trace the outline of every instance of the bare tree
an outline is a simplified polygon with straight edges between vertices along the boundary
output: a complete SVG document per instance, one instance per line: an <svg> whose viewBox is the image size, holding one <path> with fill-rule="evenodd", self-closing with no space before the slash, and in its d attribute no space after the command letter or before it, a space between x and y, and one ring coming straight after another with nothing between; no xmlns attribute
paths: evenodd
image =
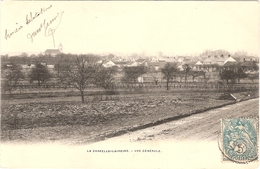
<svg viewBox="0 0 260 169"><path fill-rule="evenodd" d="M80 91L81 96L81 100L83 103L85 102L84 97L84 92L87 87L87 85L94 83L95 75L96 72L99 66L101 65L97 63L98 58L96 57L85 55L74 55L74 57L73 61L70 66L66 68L65 73L66 73L68 82Z"/></svg>
<svg viewBox="0 0 260 169"><path fill-rule="evenodd" d="M73 64L73 59L74 55L70 54L65 54L61 53L63 54L59 54L56 56L57 62L54 66L54 70L56 71L55 75L58 80L58 82L60 85L64 85L64 89L65 88L70 85L70 83L68 79L67 73L66 73L69 68L71 65L72 62Z"/></svg>
<svg viewBox="0 0 260 169"><path fill-rule="evenodd" d="M67 75L67 71L66 70L70 67L62 67L65 69L60 69L55 75L58 81L59 85L63 86L65 90L69 85L70 87L70 81Z"/></svg>
<svg viewBox="0 0 260 169"><path fill-rule="evenodd" d="M144 74L147 73L148 70L147 69L145 66L133 66L131 67L124 67L124 78L123 76L122 81L126 83L130 83L132 82L136 83L136 82L138 78L139 77Z"/></svg>
<svg viewBox="0 0 260 169"><path fill-rule="evenodd" d="M185 64L182 66L184 71L185 71L185 84L187 82L187 78L191 70L191 66L189 64Z"/></svg>
<svg viewBox="0 0 260 169"><path fill-rule="evenodd" d="M194 83L195 78L201 76L205 76L205 72L203 71L191 71L190 74L192 77L193 83Z"/></svg>
<svg viewBox="0 0 260 169"><path fill-rule="evenodd" d="M207 84L211 77L211 75L206 75L205 73L204 77L204 81L206 85Z"/></svg>
<svg viewBox="0 0 260 169"><path fill-rule="evenodd" d="M114 88L115 82L114 84L115 78L114 80L114 76L117 72L118 70L119 69L115 66L107 68L103 67L100 67L96 73L95 77L95 81L94 83L99 86L105 89L105 90L109 90Z"/></svg>
<svg viewBox="0 0 260 169"><path fill-rule="evenodd" d="M235 52L234 55L237 56L248 56L248 53L246 51L242 50L239 50Z"/></svg>
<svg viewBox="0 0 260 169"><path fill-rule="evenodd" d="M247 74L245 73L241 67L239 67L236 73L236 77L239 84L240 82L240 80L243 79L247 78Z"/></svg>
<svg viewBox="0 0 260 169"><path fill-rule="evenodd" d="M19 82L19 80L23 79L24 78L24 74L21 70L21 67L17 65L13 64L5 70L0 71L2 72L2 76L4 80L3 83L3 90L4 92L8 91L10 93L16 88Z"/></svg>
<svg viewBox="0 0 260 169"><path fill-rule="evenodd" d="M20 56L23 57L28 57L29 55L25 52L23 52L23 54L22 52Z"/></svg>
<svg viewBox="0 0 260 169"><path fill-rule="evenodd" d="M43 66L40 62L36 64L34 69L33 67L29 75L31 83L32 82L35 80L38 82L38 86L40 86L42 82L43 83L44 83L51 78L51 74L48 69L44 64Z"/></svg>
<svg viewBox="0 0 260 169"><path fill-rule="evenodd" d="M221 80L226 80L227 85L229 81L230 79L232 83L234 83L236 78L236 72L235 72L232 70L226 70L222 71L219 75Z"/></svg>
<svg viewBox="0 0 260 169"><path fill-rule="evenodd" d="M177 70L178 70L175 64L170 63L166 63L166 66L165 64L164 68L161 69L162 74L164 75L163 79L166 79L166 89L169 90L169 83L171 79L175 76L176 76Z"/></svg>
<svg viewBox="0 0 260 169"><path fill-rule="evenodd" d="M1 55L1 65L2 67L1 68L5 67L7 62L9 61L9 57L6 53L6 55Z"/></svg>
<svg viewBox="0 0 260 169"><path fill-rule="evenodd" d="M178 75L180 79L180 82L182 82L182 80L185 76L186 73L184 71L180 71L179 70Z"/></svg>
<svg viewBox="0 0 260 169"><path fill-rule="evenodd" d="M151 77L152 77L155 84L156 86L158 83L159 79L158 78L158 74L162 72L161 71L156 69L156 68L152 66L148 68L148 72Z"/></svg>
<svg viewBox="0 0 260 169"><path fill-rule="evenodd" d="M230 52L223 50L219 49L221 50L214 50L216 51L209 50L205 50L202 54L201 52L200 56L208 56L211 55L212 56L219 55L217 56L222 55L230 55Z"/></svg>
<svg viewBox="0 0 260 169"><path fill-rule="evenodd" d="M247 78L251 80L253 84L254 82L254 80L259 78L259 72L255 72L254 74L247 74Z"/></svg>

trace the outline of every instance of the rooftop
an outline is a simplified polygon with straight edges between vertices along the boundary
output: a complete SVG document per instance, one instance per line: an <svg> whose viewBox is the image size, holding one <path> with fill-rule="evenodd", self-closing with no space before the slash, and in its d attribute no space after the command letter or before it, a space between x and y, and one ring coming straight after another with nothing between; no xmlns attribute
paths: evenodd
<svg viewBox="0 0 260 169"><path fill-rule="evenodd" d="M45 49L47 50L43 53L48 54L60 54L61 53L59 49Z"/></svg>

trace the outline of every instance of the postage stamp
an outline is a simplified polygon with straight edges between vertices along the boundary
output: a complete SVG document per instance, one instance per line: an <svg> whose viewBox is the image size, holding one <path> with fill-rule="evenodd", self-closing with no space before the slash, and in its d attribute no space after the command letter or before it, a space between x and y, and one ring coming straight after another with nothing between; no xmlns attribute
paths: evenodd
<svg viewBox="0 0 260 169"><path fill-rule="evenodd" d="M235 118L233 119L222 119L221 122L221 131L222 129L221 136L221 146L223 157L223 161L231 161L239 163L247 163L258 159L258 119L256 118Z"/></svg>

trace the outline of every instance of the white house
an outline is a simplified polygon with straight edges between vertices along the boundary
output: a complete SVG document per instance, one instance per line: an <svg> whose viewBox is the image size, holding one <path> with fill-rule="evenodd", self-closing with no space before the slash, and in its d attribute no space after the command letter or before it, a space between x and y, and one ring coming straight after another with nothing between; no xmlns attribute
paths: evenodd
<svg viewBox="0 0 260 169"><path fill-rule="evenodd" d="M132 67L140 65L138 63L134 61L129 61L131 62L127 62L126 66L128 67Z"/></svg>
<svg viewBox="0 0 260 169"><path fill-rule="evenodd" d="M110 61L107 61L102 64L102 65L107 68L110 67L112 67L116 65L114 62Z"/></svg>
<svg viewBox="0 0 260 169"><path fill-rule="evenodd" d="M198 61L194 64L197 66L202 66L204 64L200 61Z"/></svg>
<svg viewBox="0 0 260 169"><path fill-rule="evenodd" d="M177 67L178 70L183 71L184 69L183 70L183 65L182 64L178 64Z"/></svg>
<svg viewBox="0 0 260 169"><path fill-rule="evenodd" d="M47 68L52 69L54 69L54 65L47 65Z"/></svg>
<svg viewBox="0 0 260 169"><path fill-rule="evenodd" d="M201 61L197 61L194 65L193 70L200 70L202 68L203 64Z"/></svg>
<svg viewBox="0 0 260 169"><path fill-rule="evenodd" d="M22 68L25 69L35 68L35 65L33 64L29 64L27 65L21 65Z"/></svg>
<svg viewBox="0 0 260 169"><path fill-rule="evenodd" d="M139 77L137 78L139 79L137 79L139 83L143 83L143 77L141 76Z"/></svg>
<svg viewBox="0 0 260 169"><path fill-rule="evenodd" d="M237 62L234 58L230 57L228 57L224 62L224 64L228 62L232 62L236 63Z"/></svg>
<svg viewBox="0 0 260 169"><path fill-rule="evenodd" d="M95 63L101 64L104 62L101 60L100 60Z"/></svg>

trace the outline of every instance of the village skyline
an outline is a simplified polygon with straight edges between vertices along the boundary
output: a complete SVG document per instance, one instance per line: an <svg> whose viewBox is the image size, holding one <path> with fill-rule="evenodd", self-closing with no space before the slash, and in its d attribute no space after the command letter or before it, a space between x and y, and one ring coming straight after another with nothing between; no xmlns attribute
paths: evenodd
<svg viewBox="0 0 260 169"><path fill-rule="evenodd" d="M215 50L210 50L210 49L195 53L191 53L181 54L177 54L173 52L169 52L165 53L162 51L158 51L157 53L151 54L143 52L137 53L134 52L130 53L123 53L111 52L95 53L91 52L83 53L78 52L74 53L63 51L65 50L60 42L59 47L60 45L62 46L61 50L58 46L58 48L54 49L46 49L41 51L35 52L29 52L25 51L21 52L7 52L1 53L1 56L10 56L8 57L17 56L31 56L44 55L49 54L55 57L57 53L47 53L45 52L49 50L54 51L59 53L70 54L91 54L101 56L105 56L112 55L120 57L127 59L142 58L150 58L154 57L160 59L158 58L169 57L187 57L189 58L201 56L207 57L208 55L217 56L225 55L229 55L237 57L259 57L259 55L258 54L248 53L247 51L243 50L239 50L232 52L225 50L221 49Z"/></svg>

